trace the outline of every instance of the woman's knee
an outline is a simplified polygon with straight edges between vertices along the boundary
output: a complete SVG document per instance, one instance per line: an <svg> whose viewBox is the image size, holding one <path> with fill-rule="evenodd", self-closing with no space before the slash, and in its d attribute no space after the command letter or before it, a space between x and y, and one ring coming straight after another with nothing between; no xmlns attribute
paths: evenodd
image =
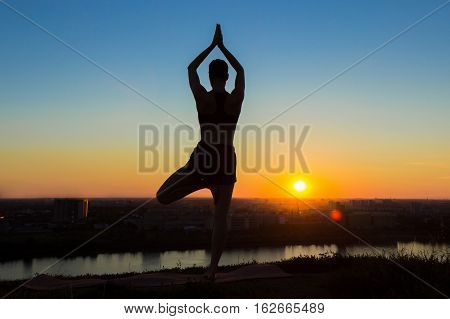
<svg viewBox="0 0 450 319"><path fill-rule="evenodd" d="M170 195L167 188L165 187L161 187L157 192L156 194L156 198L158 202L165 205L169 204L173 202L173 200Z"/></svg>

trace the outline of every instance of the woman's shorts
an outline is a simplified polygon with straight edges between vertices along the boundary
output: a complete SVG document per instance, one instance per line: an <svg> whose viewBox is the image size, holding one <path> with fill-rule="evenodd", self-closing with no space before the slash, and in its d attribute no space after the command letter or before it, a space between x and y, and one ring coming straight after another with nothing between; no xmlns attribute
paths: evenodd
<svg viewBox="0 0 450 319"><path fill-rule="evenodd" d="M236 156L234 147L232 145L220 144L212 144L200 141L195 148L191 155L189 160L182 170L188 174L192 174L199 183L205 185L217 185L232 184L236 182Z"/></svg>

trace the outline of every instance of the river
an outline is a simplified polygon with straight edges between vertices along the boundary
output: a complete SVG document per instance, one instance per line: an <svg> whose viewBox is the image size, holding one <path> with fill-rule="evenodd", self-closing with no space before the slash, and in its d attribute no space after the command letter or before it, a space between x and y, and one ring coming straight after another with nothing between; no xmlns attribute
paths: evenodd
<svg viewBox="0 0 450 319"><path fill-rule="evenodd" d="M33 274L40 273L51 265L55 264L44 273L55 275L76 276L87 274L113 274L159 270L165 268L200 266L207 266L210 258L209 251L202 249L197 250L153 252L116 253L100 254L93 256L81 256L68 258L58 263L58 258L35 258L0 262L0 280L14 280L30 278ZM299 256L322 256L323 254L336 253L343 255L353 255L364 254L375 255L381 252L387 254L399 252L421 256L428 256L432 254L440 256L449 256L450 250L450 244L435 244L415 242L399 242L395 245L385 246L376 246L376 251L368 247L360 245L347 246L327 245L289 245L277 247L266 247L225 250L219 265L229 265L253 261L262 262L272 262Z"/></svg>

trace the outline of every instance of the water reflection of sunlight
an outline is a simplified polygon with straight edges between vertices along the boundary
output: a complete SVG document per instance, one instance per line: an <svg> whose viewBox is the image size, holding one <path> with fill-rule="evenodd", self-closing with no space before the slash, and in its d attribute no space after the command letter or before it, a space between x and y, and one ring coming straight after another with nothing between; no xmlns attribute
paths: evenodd
<svg viewBox="0 0 450 319"><path fill-rule="evenodd" d="M319 256L325 254L333 254L338 252L338 247L334 244L330 245L309 245L305 246L301 245L285 246L285 259L289 259L294 257L305 256Z"/></svg>
<svg viewBox="0 0 450 319"><path fill-rule="evenodd" d="M208 266L210 255L208 250L189 250L187 251L175 251L144 253L140 252L130 253L99 254L94 257L90 256L69 258L49 269L48 274L60 274L70 276L76 276L86 274L108 274L159 270L165 268L200 266ZM271 262L301 256L315 256L320 257L324 254L357 255L365 254L370 255L377 255L377 252L366 246L359 245L347 246L331 245L290 245L278 247L264 247L241 249L232 249L224 252L219 265L229 265L255 261L260 262ZM34 274L41 271L58 260L57 258L36 258L29 260L20 260L0 262L0 280L13 280L29 278ZM450 248L449 244L431 244L415 242L399 243L395 245L381 246L375 247L387 255L394 253L412 254L421 257L428 257L432 254L439 256L449 256Z"/></svg>
<svg viewBox="0 0 450 319"><path fill-rule="evenodd" d="M450 253L450 249L449 245L436 243L432 244L426 244L418 242L410 242L406 243L398 242L397 245L397 250L400 254L402 252L406 254L411 254L421 256L429 257L432 255L444 255L448 256Z"/></svg>
<svg viewBox="0 0 450 319"><path fill-rule="evenodd" d="M161 253L161 263L164 268L171 268L180 266L184 268L187 267L191 267L195 265L198 266L204 266L208 264L209 258L209 254L204 250L190 250L188 251L170 251Z"/></svg>

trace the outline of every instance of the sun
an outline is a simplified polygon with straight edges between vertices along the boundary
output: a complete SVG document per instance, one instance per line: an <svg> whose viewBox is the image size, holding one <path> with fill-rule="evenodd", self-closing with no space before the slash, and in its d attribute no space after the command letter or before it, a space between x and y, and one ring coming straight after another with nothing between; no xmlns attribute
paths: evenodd
<svg viewBox="0 0 450 319"><path fill-rule="evenodd" d="M302 192L306 190L307 186L306 182L302 181L304 180L299 180L294 183L294 189L299 192Z"/></svg>

